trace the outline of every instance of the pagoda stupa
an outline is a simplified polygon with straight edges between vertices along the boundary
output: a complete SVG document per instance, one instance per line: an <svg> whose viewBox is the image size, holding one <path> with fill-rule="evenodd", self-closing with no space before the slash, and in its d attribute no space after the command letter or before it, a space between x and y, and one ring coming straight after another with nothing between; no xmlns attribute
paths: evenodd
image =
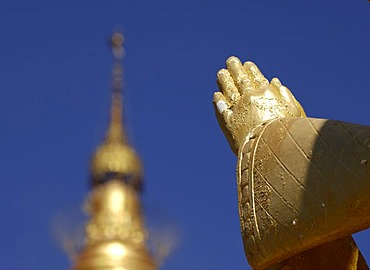
<svg viewBox="0 0 370 270"><path fill-rule="evenodd" d="M74 262L73 270L91 270L104 269L127 270L157 270L157 266L146 245L147 235L141 211L140 194L143 182L142 164L138 155L135 150L128 142L123 123L123 72L122 59L124 54L123 45L123 33L115 32L112 37L113 68L111 112L109 125L103 142L96 150L92 158L90 172L90 181L91 191L87 200L87 208L90 218L85 227L85 244Z"/></svg>

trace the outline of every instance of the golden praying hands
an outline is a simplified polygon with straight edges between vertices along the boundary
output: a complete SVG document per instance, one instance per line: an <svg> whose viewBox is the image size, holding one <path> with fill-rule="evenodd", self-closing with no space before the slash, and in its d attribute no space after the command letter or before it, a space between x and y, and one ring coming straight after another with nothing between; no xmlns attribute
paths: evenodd
<svg viewBox="0 0 370 270"><path fill-rule="evenodd" d="M370 127L338 121L306 117L302 107L287 88L276 77L269 82L252 62L246 62L243 66L237 57L230 57L226 62L227 69L221 69L216 76L220 92L215 92L213 101L218 121L234 153L238 156L237 173L238 206L242 238L246 256L253 269L369 269L350 234L370 227L370 197L368 193L370 189Z"/></svg>
<svg viewBox="0 0 370 270"><path fill-rule="evenodd" d="M281 84L278 78L273 78L270 84L254 63L250 62L245 62L243 66L237 57L231 57L226 61L227 69L221 69L217 75L218 79L217 81L221 92L214 93L214 104L216 108L216 114L220 125L234 153L238 153L237 152L246 135L255 127L263 122L277 118L296 117L301 117L305 116L303 109L299 103L294 97L288 88Z"/></svg>

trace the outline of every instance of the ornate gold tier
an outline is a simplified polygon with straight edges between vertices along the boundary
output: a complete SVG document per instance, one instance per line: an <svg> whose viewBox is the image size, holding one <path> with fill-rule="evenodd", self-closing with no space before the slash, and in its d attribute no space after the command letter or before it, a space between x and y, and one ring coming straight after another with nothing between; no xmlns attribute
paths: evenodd
<svg viewBox="0 0 370 270"><path fill-rule="evenodd" d="M140 202L137 193L132 187L125 184L120 180L113 180L97 187L91 192L87 202L87 211L91 214L91 218L86 227L86 246L80 255L73 270L92 269L152 270L157 269L145 245L146 235L141 216Z"/></svg>
<svg viewBox="0 0 370 270"><path fill-rule="evenodd" d="M150 256L145 249L134 249L130 246L128 246L119 241L111 241L107 242L103 242L95 245L87 246L81 254L73 270L100 270L104 269L115 270L151 270L156 269Z"/></svg>

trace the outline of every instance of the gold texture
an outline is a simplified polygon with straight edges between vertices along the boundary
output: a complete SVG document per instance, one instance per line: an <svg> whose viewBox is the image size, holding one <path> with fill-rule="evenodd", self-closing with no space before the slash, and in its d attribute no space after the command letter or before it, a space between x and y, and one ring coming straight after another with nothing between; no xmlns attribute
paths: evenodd
<svg viewBox="0 0 370 270"><path fill-rule="evenodd" d="M142 183L142 168L140 160L133 147L128 144L122 123L123 105L122 89L123 85L123 71L121 60L124 54L122 33L113 33L112 42L112 50L114 57L113 72L111 117L105 140L97 149L91 161L91 184L93 188L86 202L86 211L91 217L86 226L86 242L74 265L73 270L97 270L103 269L126 270L155 270L157 266L146 246L147 232L144 226L141 210L139 195Z"/></svg>
<svg viewBox="0 0 370 270"><path fill-rule="evenodd" d="M220 70L217 75L220 92L214 93L214 105L218 121L232 149L238 156L237 176L238 202L242 236L246 255L249 262L254 269L280 269L279 262L286 260L285 269L300 269L299 259L306 258L306 266L314 268L315 261L329 257L330 269L336 269L344 265L342 259L347 258L348 269L357 269L358 265L367 265L357 248L347 248L347 257L339 255L340 247L355 245L350 234L370 227L370 198L368 194L370 187L370 147L367 142L370 137L370 127L322 119L306 118L304 111L287 87L283 86L277 78L267 81L254 63L246 62L243 66L237 57L230 57L226 63L227 69ZM337 245L340 238L344 239Z"/></svg>

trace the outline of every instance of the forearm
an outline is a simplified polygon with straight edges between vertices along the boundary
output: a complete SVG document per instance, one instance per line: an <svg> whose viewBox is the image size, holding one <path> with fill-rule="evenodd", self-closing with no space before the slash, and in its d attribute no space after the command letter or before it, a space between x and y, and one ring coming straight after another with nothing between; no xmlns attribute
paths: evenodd
<svg viewBox="0 0 370 270"><path fill-rule="evenodd" d="M255 129L255 134L243 144L239 151L238 172L239 209L243 239L247 257L251 265L258 268L286 258L291 255L366 228L370 225L370 151L370 127L329 120L309 118L284 118L269 122Z"/></svg>

